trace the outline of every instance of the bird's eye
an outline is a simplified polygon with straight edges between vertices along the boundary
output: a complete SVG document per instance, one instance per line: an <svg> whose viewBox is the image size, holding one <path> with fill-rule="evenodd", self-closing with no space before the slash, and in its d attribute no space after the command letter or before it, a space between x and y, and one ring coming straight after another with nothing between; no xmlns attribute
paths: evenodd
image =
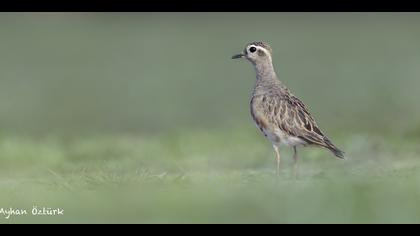
<svg viewBox="0 0 420 236"><path fill-rule="evenodd" d="M249 50L251 53L255 52L256 51L256 47L250 47Z"/></svg>

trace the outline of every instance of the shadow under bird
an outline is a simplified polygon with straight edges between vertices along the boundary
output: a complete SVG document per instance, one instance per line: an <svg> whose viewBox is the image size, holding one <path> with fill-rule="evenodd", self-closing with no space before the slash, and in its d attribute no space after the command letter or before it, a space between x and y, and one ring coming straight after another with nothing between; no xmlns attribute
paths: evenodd
<svg viewBox="0 0 420 236"><path fill-rule="evenodd" d="M335 146L326 135L321 132L314 119L303 102L293 95L290 91L278 78L275 72L272 61L272 50L270 46L263 42L253 42L246 45L244 52L231 57L234 59L245 58L253 64L256 72L256 81L250 102L251 115L258 128L272 143L276 154L277 166L277 174L280 174L280 162L281 160L279 148L282 145L293 147L294 153L293 157L294 161L294 168L293 172L295 176L297 175L298 161L297 147L311 145L325 148L329 150L337 157L344 159L344 152Z"/></svg>

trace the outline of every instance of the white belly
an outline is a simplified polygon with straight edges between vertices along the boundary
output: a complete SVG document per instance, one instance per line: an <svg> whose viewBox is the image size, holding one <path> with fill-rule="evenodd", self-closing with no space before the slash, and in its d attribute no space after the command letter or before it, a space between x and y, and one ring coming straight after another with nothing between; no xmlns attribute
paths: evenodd
<svg viewBox="0 0 420 236"><path fill-rule="evenodd" d="M264 134L273 144L277 146L281 145L290 146L296 146L305 144L305 142L299 138L288 135L279 129L275 129L274 131L270 131L265 129L263 129Z"/></svg>

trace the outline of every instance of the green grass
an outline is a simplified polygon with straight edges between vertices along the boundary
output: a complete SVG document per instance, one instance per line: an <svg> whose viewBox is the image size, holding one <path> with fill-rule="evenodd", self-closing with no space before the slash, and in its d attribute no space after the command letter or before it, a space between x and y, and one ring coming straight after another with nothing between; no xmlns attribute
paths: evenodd
<svg viewBox="0 0 420 236"><path fill-rule="evenodd" d="M0 221L6 223L32 222L99 223L302 223L420 223L420 189L418 183L420 179L420 161L416 156L419 151L418 140L364 135L335 138L347 152L348 159L344 161L334 158L329 152L319 149L304 149L300 151L301 159L300 174L297 180L291 176L291 153L288 149L283 151L284 163L281 176L276 178L274 167L274 155L270 145L251 128L226 131L193 131L186 133L176 133L163 137L119 136L82 138L69 140L54 137L18 139L4 138L0 140L1 166L0 184L1 188L0 199L3 208L14 207L32 210L32 206L59 207L65 210L64 216L14 216L7 220L0 216Z"/></svg>

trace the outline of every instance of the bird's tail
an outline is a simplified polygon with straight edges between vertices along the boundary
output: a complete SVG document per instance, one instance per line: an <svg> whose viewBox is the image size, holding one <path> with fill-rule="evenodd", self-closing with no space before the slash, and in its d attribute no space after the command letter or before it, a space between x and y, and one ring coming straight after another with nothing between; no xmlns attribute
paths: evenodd
<svg viewBox="0 0 420 236"><path fill-rule="evenodd" d="M343 159L345 159L344 154L345 152L341 150L337 147L330 141L329 140L325 140L327 145L326 148L327 148L337 157Z"/></svg>
<svg viewBox="0 0 420 236"><path fill-rule="evenodd" d="M344 152L336 147L332 148L329 148L330 151L337 157L343 159L345 159L344 154Z"/></svg>

